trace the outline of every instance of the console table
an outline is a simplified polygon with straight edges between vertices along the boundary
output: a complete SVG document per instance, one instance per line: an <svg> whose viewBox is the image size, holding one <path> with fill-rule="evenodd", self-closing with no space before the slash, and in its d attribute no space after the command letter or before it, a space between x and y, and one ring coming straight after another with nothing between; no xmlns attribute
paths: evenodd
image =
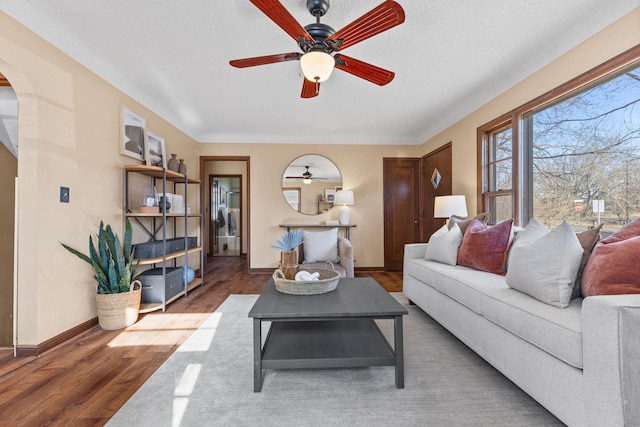
<svg viewBox="0 0 640 427"><path fill-rule="evenodd" d="M288 233L293 228L337 228L344 228L345 234L345 238L350 241L350 229L358 226L355 224L345 224L347 225L341 224L291 224L285 223L287 224L279 224L279 227L286 228Z"/></svg>

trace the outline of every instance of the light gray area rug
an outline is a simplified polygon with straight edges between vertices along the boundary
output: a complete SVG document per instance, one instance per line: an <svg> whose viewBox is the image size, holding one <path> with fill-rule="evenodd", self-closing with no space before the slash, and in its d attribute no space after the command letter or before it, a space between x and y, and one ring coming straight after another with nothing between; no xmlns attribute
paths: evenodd
<svg viewBox="0 0 640 427"><path fill-rule="evenodd" d="M409 315L404 317L405 357L405 389L395 388L394 367L380 367L327 370L265 370L263 392L253 393L252 319L248 318L248 313L258 295L231 295L185 343L164 363L106 425L113 426L379 426L547 426L563 425L557 419L418 308L408 305ZM392 343L393 320L380 320L380 328ZM403 305L408 303L401 293L393 293Z"/></svg>

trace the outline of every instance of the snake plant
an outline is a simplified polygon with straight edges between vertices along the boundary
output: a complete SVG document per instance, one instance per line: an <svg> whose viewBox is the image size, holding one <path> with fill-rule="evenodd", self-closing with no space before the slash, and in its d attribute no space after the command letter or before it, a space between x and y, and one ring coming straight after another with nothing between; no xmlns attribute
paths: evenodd
<svg viewBox="0 0 640 427"><path fill-rule="evenodd" d="M63 247L92 266L95 273L94 277L98 284L97 293L102 294L112 294L128 292L131 283L139 273L135 272L139 261L134 259L134 249L132 245L132 229L129 219L125 225L124 241L121 245L118 235L114 233L110 225L104 226L101 220L97 240L97 248L94 244L93 237L89 235L89 256L67 245L61 243Z"/></svg>

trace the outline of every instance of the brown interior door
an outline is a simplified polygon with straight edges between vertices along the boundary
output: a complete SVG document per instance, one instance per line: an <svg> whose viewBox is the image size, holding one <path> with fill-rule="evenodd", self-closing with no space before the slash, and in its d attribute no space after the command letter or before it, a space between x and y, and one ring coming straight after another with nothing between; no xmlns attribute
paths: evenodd
<svg viewBox="0 0 640 427"><path fill-rule="evenodd" d="M420 158L383 158L383 189L384 211L384 267L386 271L402 271L404 244L417 242L419 238L419 232Z"/></svg>
<svg viewBox="0 0 640 427"><path fill-rule="evenodd" d="M452 144L448 143L429 153L422 158L423 169L421 186L424 190L421 192L424 196L421 202L421 232L420 241L427 242L430 236L445 223L445 218L433 218L434 208L434 201L436 196L452 194Z"/></svg>

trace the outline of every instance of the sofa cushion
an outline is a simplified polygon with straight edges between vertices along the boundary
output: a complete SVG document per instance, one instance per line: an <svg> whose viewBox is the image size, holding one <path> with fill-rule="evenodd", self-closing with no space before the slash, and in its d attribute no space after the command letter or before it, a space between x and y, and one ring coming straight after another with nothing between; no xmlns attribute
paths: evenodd
<svg viewBox="0 0 640 427"><path fill-rule="evenodd" d="M582 296L622 294L635 294L640 293L640 262L638 256L640 252L640 219L625 226L607 238L597 243L585 268L582 279Z"/></svg>
<svg viewBox="0 0 640 427"><path fill-rule="evenodd" d="M490 290L501 289L507 289L504 276L484 272L465 267L455 266L419 259L411 259L405 265L408 274L412 276L451 298L478 314L482 314L482 294Z"/></svg>
<svg viewBox="0 0 640 427"><path fill-rule="evenodd" d="M506 220L488 228L480 219L474 219L466 230L458 255L458 264L473 268L479 270L497 274L504 275L508 251L511 242L513 219Z"/></svg>
<svg viewBox="0 0 640 427"><path fill-rule="evenodd" d="M334 262L339 262L338 251L338 228L333 228L329 230L321 232L315 232L303 231L303 238L304 263L312 263L329 261Z"/></svg>
<svg viewBox="0 0 640 427"><path fill-rule="evenodd" d="M440 271L450 269L454 266L451 266L433 261L420 258L416 258L414 259L409 259L404 267L404 273L405 273L431 286L437 281Z"/></svg>
<svg viewBox="0 0 640 427"><path fill-rule="evenodd" d="M484 317L523 339L560 359L574 367L582 369L583 364L582 343L582 325L581 318L582 298L573 299L566 309L560 310L513 289L504 289L488 290L482 297L482 312Z"/></svg>
<svg viewBox="0 0 640 427"><path fill-rule="evenodd" d="M603 225L601 222L597 227L576 233L577 236L583 249L583 253L578 272L574 285L571 299L573 299L581 296L581 285L583 273L587 263L597 242L600 238L600 231Z"/></svg>
<svg viewBox="0 0 640 427"><path fill-rule="evenodd" d="M455 265L457 260L458 251L463 237L460 229L456 223L450 229L445 225L444 225L434 233L430 237L425 254L425 260L431 260L451 265Z"/></svg>
<svg viewBox="0 0 640 427"><path fill-rule="evenodd" d="M582 246L571 227L564 221L555 229L550 231L536 220L532 219L514 243L510 253L508 270L506 276L506 282L512 288L527 294L545 303L561 308L567 307L570 300L583 252Z"/></svg>
<svg viewBox="0 0 640 427"><path fill-rule="evenodd" d="M464 217L456 215L452 215L449 219L447 225L450 230L454 224L458 224L460 230L463 235L468 227L474 219L478 219L482 221L485 225L489 217L489 212L484 212L479 214L474 217Z"/></svg>

